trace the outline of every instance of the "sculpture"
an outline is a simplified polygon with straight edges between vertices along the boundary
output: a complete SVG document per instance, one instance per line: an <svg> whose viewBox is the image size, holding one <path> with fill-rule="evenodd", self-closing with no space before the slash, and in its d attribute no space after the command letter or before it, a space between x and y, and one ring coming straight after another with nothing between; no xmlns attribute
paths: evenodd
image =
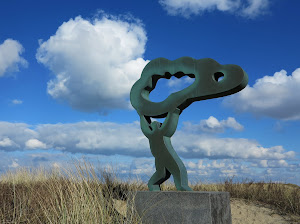
<svg viewBox="0 0 300 224"><path fill-rule="evenodd" d="M140 117L140 123L142 132L148 138L152 154L155 158L155 163L156 171L149 180L148 187L150 191L160 191L160 185L169 178L172 173L176 189L182 191L190 191L192 190L188 185L187 171L183 163L173 148L171 142L171 137L175 132L177 127L179 116L185 108L195 101L203 100L226 96L237 92L245 88L248 82L248 76L241 67L232 64L222 65L210 58L206 58L197 60L190 57L182 57L173 61L163 58L158 58L151 61L146 65L142 72L140 79L135 82L131 89L130 96L130 100L132 105L136 110ZM185 75L195 79L194 83L182 90L171 94L163 102L154 102L150 101L149 96L150 92L155 88L157 81L161 78L165 78L169 79L173 76L180 78ZM164 122L151 121L151 118L165 118ZM224 79L220 80L221 76Z"/></svg>

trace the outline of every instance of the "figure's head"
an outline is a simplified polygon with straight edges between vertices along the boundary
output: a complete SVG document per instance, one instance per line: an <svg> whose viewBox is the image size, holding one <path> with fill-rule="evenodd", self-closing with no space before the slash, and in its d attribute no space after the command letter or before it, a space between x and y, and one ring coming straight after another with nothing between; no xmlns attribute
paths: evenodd
<svg viewBox="0 0 300 224"><path fill-rule="evenodd" d="M226 96L237 92L245 88L248 82L248 77L245 71L241 67L232 64L222 65L212 59L208 58L196 60L190 57L182 57L173 61L163 58L158 58L151 61L144 68L140 78L132 87L130 94L130 100L133 107L137 110L138 114L158 118L166 117L167 113L174 110L175 108L179 108L181 112L193 102L203 100ZM149 98L150 92L155 88L157 81L161 78L165 78L169 79L173 76L180 78L185 75L195 79L194 83L182 90L171 94L163 102L152 102Z"/></svg>
<svg viewBox="0 0 300 224"><path fill-rule="evenodd" d="M155 131L161 127L162 123L155 121L153 121L153 123L152 121L150 125L151 129L151 130Z"/></svg>

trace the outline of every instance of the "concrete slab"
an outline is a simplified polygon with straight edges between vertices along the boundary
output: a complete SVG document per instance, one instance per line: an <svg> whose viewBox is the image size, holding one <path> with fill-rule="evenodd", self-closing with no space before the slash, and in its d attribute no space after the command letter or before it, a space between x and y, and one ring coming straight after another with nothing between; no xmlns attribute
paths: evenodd
<svg viewBox="0 0 300 224"><path fill-rule="evenodd" d="M230 196L228 192L213 192L181 191L162 191L158 192L148 191L138 191L135 196L133 195L130 196L133 202L138 214L141 218L143 224L159 224L163 223L172 224L225 224L232 224L231 216L230 201Z"/></svg>

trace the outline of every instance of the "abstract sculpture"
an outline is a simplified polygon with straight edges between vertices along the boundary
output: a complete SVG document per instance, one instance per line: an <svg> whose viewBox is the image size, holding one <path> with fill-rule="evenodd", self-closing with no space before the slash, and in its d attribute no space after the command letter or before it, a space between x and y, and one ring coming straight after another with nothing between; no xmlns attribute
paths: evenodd
<svg viewBox="0 0 300 224"><path fill-rule="evenodd" d="M237 92L245 88L248 82L248 76L241 67L232 64L222 65L212 59L208 58L197 60L190 57L182 57L176 60L171 61L164 58L157 58L148 63L143 70L140 79L135 82L131 89L130 96L130 100L132 105L136 110L140 117L140 123L142 132L148 138L152 154L155 158L155 163L156 171L150 179L148 185L150 191L160 191L160 185L169 178L172 173L176 189L182 191L190 191L192 190L188 185L187 171L183 163L173 148L171 142L171 136L175 133L180 115L185 108L195 101L203 100L226 96ZM157 81L161 78L165 78L169 79L173 76L180 78L186 75L195 79L194 83L182 90L171 94L163 102L154 102L150 101L149 96L150 92L155 88ZM165 118L164 122L151 121L151 118Z"/></svg>

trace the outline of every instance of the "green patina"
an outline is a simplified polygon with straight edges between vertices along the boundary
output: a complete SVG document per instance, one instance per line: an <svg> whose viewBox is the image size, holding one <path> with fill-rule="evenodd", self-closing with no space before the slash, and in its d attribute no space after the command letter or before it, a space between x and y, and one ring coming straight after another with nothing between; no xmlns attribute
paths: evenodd
<svg viewBox="0 0 300 224"><path fill-rule="evenodd" d="M192 190L188 185L187 171L183 163L173 148L171 142L171 136L175 133L180 115L184 109L188 107L192 102L203 100L226 96L237 92L245 88L248 82L248 76L241 67L232 64L222 65L212 59L208 58L197 60L190 57L183 57L173 61L162 58L155 59L148 63L143 70L140 79L136 81L131 90L130 95L130 100L132 105L136 110L140 117L140 123L142 131L149 140L151 151L155 159L155 163L156 171L150 179L148 185L150 191L159 191L162 183L169 178L172 173L176 188L181 191L190 191ZM195 79L194 83L188 87L180 91L173 93L161 102L154 102L150 101L149 96L150 92L155 88L157 81L161 78L165 78L169 79L173 76L180 78L185 75ZM162 124L156 121L151 122L151 118L166 118ZM219 77L223 77L222 81Z"/></svg>

